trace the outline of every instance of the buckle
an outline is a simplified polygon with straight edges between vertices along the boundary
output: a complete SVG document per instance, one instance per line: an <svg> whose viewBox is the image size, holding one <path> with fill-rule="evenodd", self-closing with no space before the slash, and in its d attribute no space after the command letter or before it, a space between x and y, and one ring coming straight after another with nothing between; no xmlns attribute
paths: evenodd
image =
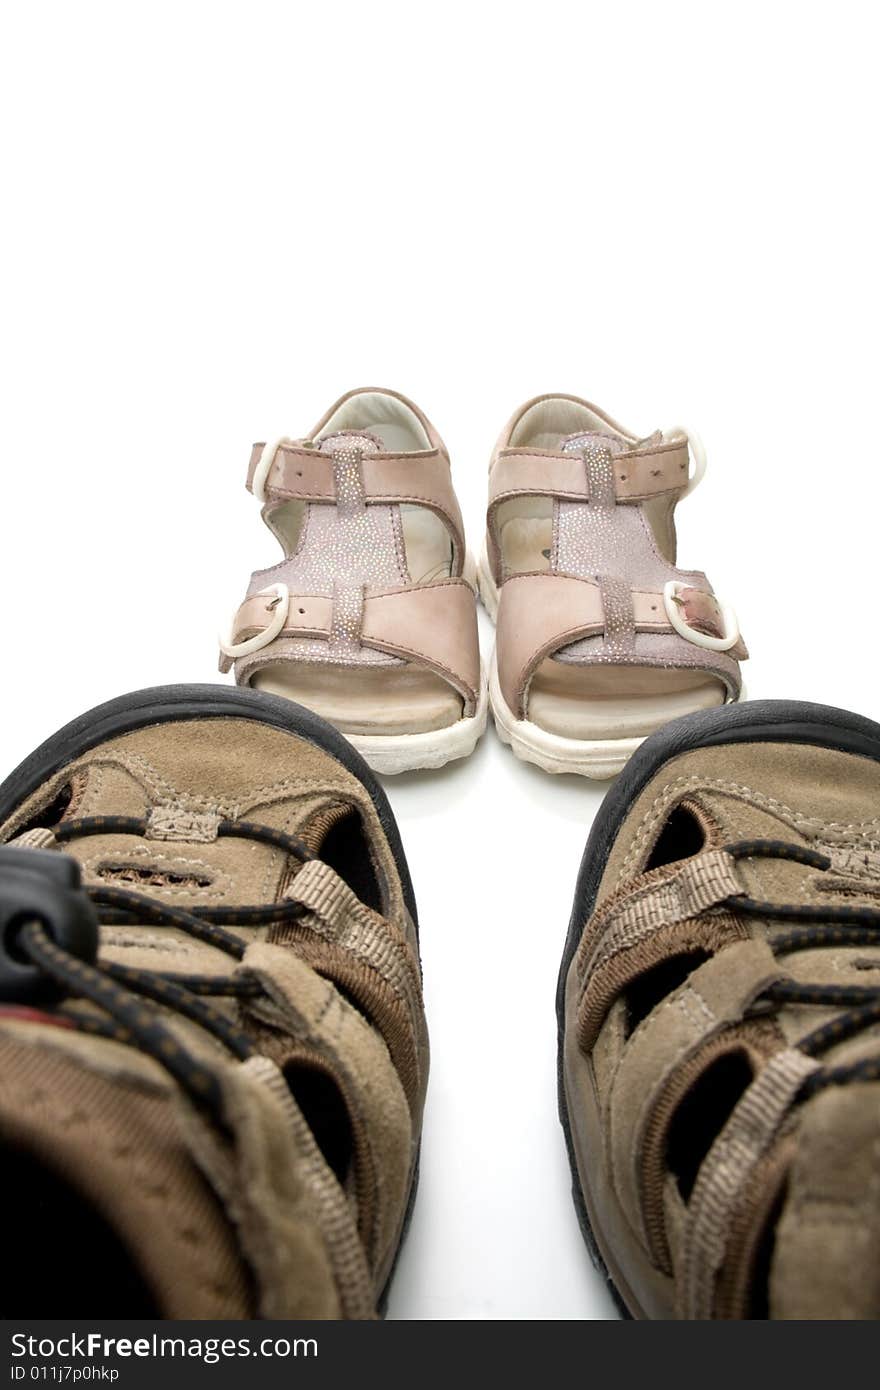
<svg viewBox="0 0 880 1390"><path fill-rule="evenodd" d="M268 480L275 458L278 449L283 446L292 444L293 440L286 436L281 436L271 443L264 446L259 460L256 466L251 486L252 493L259 503L263 505L267 502L267 492Z"/></svg>
<svg viewBox="0 0 880 1390"><path fill-rule="evenodd" d="M99 941L98 917L95 907L81 886L81 870L75 859L60 852L2 846L0 850L0 1000L13 1003L29 1003L62 997L64 990L30 962L16 947L16 935L21 928L31 922L39 922L57 946L79 959L92 964L97 958Z"/></svg>
<svg viewBox="0 0 880 1390"><path fill-rule="evenodd" d="M248 640L238 643L232 641L232 630L226 638L221 634L218 639L221 652L227 657L234 660L260 650L272 643L283 629L289 613L290 595L288 587L282 583L278 583L258 592L254 597L274 596L274 601L267 605L267 611L272 611L272 619L264 630Z"/></svg>
<svg viewBox="0 0 880 1390"><path fill-rule="evenodd" d="M679 590L690 589L694 592L703 593L680 581L668 580L663 589L663 599L667 617L674 630L683 638L696 646L715 651L726 651L733 647L740 639L740 631L736 614L730 606L720 603L714 595L709 595L718 606L724 626L724 636L715 637L703 632L689 624L686 618L686 601L680 597Z"/></svg>

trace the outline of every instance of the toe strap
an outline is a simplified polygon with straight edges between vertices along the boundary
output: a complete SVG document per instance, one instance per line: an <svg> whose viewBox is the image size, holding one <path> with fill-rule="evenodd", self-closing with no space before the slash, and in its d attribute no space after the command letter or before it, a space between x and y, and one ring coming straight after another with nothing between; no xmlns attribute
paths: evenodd
<svg viewBox="0 0 880 1390"><path fill-rule="evenodd" d="M480 661L476 609L473 590L465 580L453 578L435 583L368 595L365 600L361 640L365 645L428 667L447 680L465 698L465 714L473 714L478 703L480 687Z"/></svg>
<svg viewBox="0 0 880 1390"><path fill-rule="evenodd" d="M498 676L504 700L517 719L525 718L529 684L541 662L551 655L575 664L615 664L703 670L721 679L731 699L737 699L742 685L737 662L747 656L746 648L713 594L683 580L667 586L667 591L632 589L624 582L604 575L591 580L548 572L512 576L502 585L497 628Z"/></svg>
<svg viewBox="0 0 880 1390"><path fill-rule="evenodd" d="M356 668L374 652L431 669L461 694L468 717L476 711L480 687L480 666L476 612L473 590L464 579L452 578L428 584L379 590L363 589L339 591L333 595L293 595L281 584L250 594L238 610L229 637L221 641L220 671L227 672L235 666L236 680L246 683L256 671L280 662L333 661Z"/></svg>

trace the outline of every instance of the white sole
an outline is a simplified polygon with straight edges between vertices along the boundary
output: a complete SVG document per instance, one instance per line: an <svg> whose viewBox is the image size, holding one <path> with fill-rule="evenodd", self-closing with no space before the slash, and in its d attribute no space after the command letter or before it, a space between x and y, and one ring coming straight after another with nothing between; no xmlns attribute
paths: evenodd
<svg viewBox="0 0 880 1390"><path fill-rule="evenodd" d="M449 726L437 730L396 735L370 735L348 734L344 735L363 757L373 771L382 775L394 775L411 771L435 769L455 760L470 756L485 730L488 718L488 698L486 678L484 671L481 675L479 703L473 716L464 718Z"/></svg>
<svg viewBox="0 0 880 1390"><path fill-rule="evenodd" d="M504 700L498 677L496 654L493 650L489 679L489 702L497 732L502 742L510 747L516 758L554 774L568 773L602 781L615 778L648 735L618 739L580 740L557 735L526 719L517 719ZM497 621L498 592L488 564L488 558L484 546L478 566L478 582L480 597L492 621ZM747 697L744 686L739 697L740 702Z"/></svg>
<svg viewBox="0 0 880 1390"><path fill-rule="evenodd" d="M520 760L531 763L550 773L573 773L597 780L608 780L618 775L628 760L644 740L644 737L613 740L576 740L550 733L531 721L516 719L504 700L498 680L496 656L493 651L489 682L489 702L499 737Z"/></svg>

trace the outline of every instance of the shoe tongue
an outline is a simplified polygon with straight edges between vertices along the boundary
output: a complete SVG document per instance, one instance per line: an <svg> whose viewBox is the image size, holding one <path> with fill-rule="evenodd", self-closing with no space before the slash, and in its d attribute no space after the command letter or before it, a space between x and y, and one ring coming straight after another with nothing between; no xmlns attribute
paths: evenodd
<svg viewBox="0 0 880 1390"><path fill-rule="evenodd" d="M321 438L318 442L318 449L322 452L331 454L343 449L354 449L364 453L374 453L383 451L385 446L382 440L377 436L366 431L346 430L340 430Z"/></svg>
<svg viewBox="0 0 880 1390"><path fill-rule="evenodd" d="M631 443L607 431L582 431L561 437L559 448L565 453L578 453L591 444L607 447L613 455L623 454L640 445L659 443L661 437L660 431L637 443Z"/></svg>

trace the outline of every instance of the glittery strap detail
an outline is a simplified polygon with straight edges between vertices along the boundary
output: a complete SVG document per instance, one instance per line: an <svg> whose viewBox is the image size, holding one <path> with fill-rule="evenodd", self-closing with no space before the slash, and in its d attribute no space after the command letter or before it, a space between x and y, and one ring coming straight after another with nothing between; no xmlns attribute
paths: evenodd
<svg viewBox="0 0 880 1390"><path fill-rule="evenodd" d="M332 615L327 648L328 660L338 661L347 660L356 660L360 649L360 641L364 604L364 595L362 587L345 587L337 583L334 587Z"/></svg>
<svg viewBox="0 0 880 1390"><path fill-rule="evenodd" d="M582 454L587 472L589 505L600 509L613 508L616 504L616 496L611 448L591 441L583 447Z"/></svg>
<svg viewBox="0 0 880 1390"><path fill-rule="evenodd" d="M363 585L360 581L364 567L364 545L368 546L371 529L362 474L363 439L354 439L351 447L336 449L331 453L336 495L336 514L343 542L341 560L352 560L351 571L334 576L332 588L333 604L327 651L327 660L352 663L357 661L361 647L360 637L363 613Z"/></svg>
<svg viewBox="0 0 880 1390"><path fill-rule="evenodd" d="M612 451L605 443L593 442L584 445L581 451L586 477L587 496L585 500L577 502L557 502L554 509L554 541L550 569L557 572L592 578L599 573L614 573L619 563L617 536L616 500Z"/></svg>
<svg viewBox="0 0 880 1390"><path fill-rule="evenodd" d="M361 514L365 509L366 501L362 473L363 449L356 447L347 447L335 450L332 454L332 463L336 493L336 507L341 517L350 519Z"/></svg>
<svg viewBox="0 0 880 1390"><path fill-rule="evenodd" d="M635 639L635 622L633 598L630 586L625 580L613 576L599 575L598 581L601 594L604 620L604 641L601 655L596 659L614 662L626 659L633 652Z"/></svg>
<svg viewBox="0 0 880 1390"><path fill-rule="evenodd" d="M604 542L614 534L614 514L617 503L612 449L607 443L579 437L577 441L586 471L587 500L568 511L558 509L552 568L558 571L579 573L583 563L582 533L585 528L595 537L596 550L603 560L610 558L610 546ZM594 661L602 662L618 662L631 657L635 638L635 625L631 587L628 581L613 574L599 573L596 577L601 593L604 618L604 638L596 641Z"/></svg>

